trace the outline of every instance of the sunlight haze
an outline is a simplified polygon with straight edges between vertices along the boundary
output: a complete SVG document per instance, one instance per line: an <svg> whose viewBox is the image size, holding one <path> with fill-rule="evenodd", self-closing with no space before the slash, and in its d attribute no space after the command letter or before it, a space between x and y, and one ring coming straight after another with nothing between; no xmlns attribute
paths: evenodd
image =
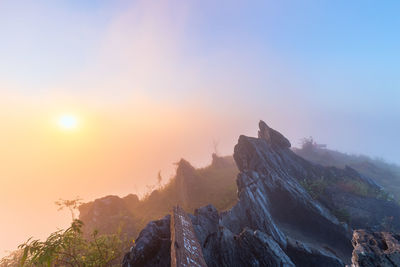
<svg viewBox="0 0 400 267"><path fill-rule="evenodd" d="M108 195L144 194L148 185L155 184L160 170L164 184L175 172L175 163L184 158L197 167L208 165L217 142L220 155L231 155L240 134L256 136L258 120L262 119L290 139L292 146L298 146L301 138L312 136L318 141L340 151L382 158L389 162L400 164L398 138L400 131L400 35L392 35L400 26L399 10L400 4L394 1L385 2L377 9L370 6L371 1L259 1L54 1L7 1L0 1L0 126L0 209L2 216L0 223L0 257L5 250L12 250L31 236L43 238L53 231L69 225L70 217L66 211L57 212L54 202L60 198L72 199L79 195L85 201Z"/></svg>

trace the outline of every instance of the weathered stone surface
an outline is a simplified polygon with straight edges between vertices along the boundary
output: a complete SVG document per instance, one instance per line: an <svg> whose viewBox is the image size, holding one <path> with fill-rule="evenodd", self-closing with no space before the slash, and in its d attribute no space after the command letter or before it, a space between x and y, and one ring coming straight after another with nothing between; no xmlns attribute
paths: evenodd
<svg viewBox="0 0 400 267"><path fill-rule="evenodd" d="M204 244L206 239L209 235L218 231L219 223L219 213L214 206L208 205L197 209L196 208L194 215L189 215L192 221L193 226L198 238L200 245Z"/></svg>
<svg viewBox="0 0 400 267"><path fill-rule="evenodd" d="M317 265L327 264L327 266L343 266L345 262L350 262L352 248L350 243L351 233L348 228L337 220L331 212L314 199L308 193L299 183L303 179L317 179L321 174L323 168L312 164L299 157L290 150L290 143L281 134L270 128L265 123L260 122L259 138L240 136L239 141L235 148L234 158L240 171L237 181L239 202L230 210L219 214L211 205L197 210L192 218L193 224L203 248L204 256L209 266L249 266L242 259L247 259L263 266L269 266L260 255L251 251L261 251L266 248L254 239L252 244L242 241L249 240L249 229L255 229L257 233L262 233L279 246L283 254L291 256L291 264L305 266L310 263ZM271 260L274 253L268 250L262 252ZM240 249L236 249L235 244L232 240L240 240ZM302 257L306 257L309 261L300 261ZM288 237L292 241L288 245Z"/></svg>
<svg viewBox="0 0 400 267"><path fill-rule="evenodd" d="M171 244L170 235L170 224L171 216L169 215L160 220L151 222L142 230L137 239L135 245L131 248L130 252L125 255L122 266L127 267L170 267L170 248Z"/></svg>
<svg viewBox="0 0 400 267"><path fill-rule="evenodd" d="M173 209L170 230L171 228L171 267L185 267L189 266L198 267L207 267L206 263L203 256L202 250L198 241L192 225L192 223L189 217L183 209L176 205Z"/></svg>
<svg viewBox="0 0 400 267"><path fill-rule="evenodd" d="M356 230L353 234L353 239L352 241L354 248L352 259L352 267L373 267L377 266L384 267L389 267L400 266L400 235L388 233L389 232L372 232L364 230Z"/></svg>
<svg viewBox="0 0 400 267"><path fill-rule="evenodd" d="M282 267L280 266L290 267L295 266L290 259L276 242L271 237L260 231L254 231L246 227L239 235L235 235L227 228L220 226L217 232L210 234L207 238L204 244L204 250L207 263L209 267L228 267L251 266L261 266Z"/></svg>
<svg viewBox="0 0 400 267"><path fill-rule="evenodd" d="M275 130L269 127L264 121L260 121L259 124L258 138L266 140L269 144L275 146L283 148L287 148L291 147L289 140L285 138L282 134Z"/></svg>
<svg viewBox="0 0 400 267"><path fill-rule="evenodd" d="M297 240L293 240L289 238L289 239L286 251L287 255L290 257L297 267L322 266L327 267L338 267L343 266L343 262L335 255L333 253L326 249L325 250L308 245Z"/></svg>

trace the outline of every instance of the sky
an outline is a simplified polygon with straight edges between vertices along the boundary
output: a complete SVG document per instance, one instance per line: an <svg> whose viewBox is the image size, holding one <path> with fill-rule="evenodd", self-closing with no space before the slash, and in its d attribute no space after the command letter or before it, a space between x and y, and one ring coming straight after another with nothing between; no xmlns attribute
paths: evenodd
<svg viewBox="0 0 400 267"><path fill-rule="evenodd" d="M68 0L28 1L0 0L0 213L0 256L6 250L11 250L31 236L42 238L59 227L67 227L70 218L69 214L58 212L53 202L60 198L72 199L78 196L87 201L110 194L123 196L130 193L143 194L150 184L155 184L159 170L165 182L173 175L176 161L183 157L199 167L209 164L216 142L219 154L230 155L240 133L255 136L260 118L287 137L297 147L301 138L311 136L318 142L340 151L382 158L389 162L400 164L398 137L400 133L400 22L398 1L217 1L206 0L198 1L90 1ZM67 115L77 119L77 126L74 130L60 127L60 117Z"/></svg>

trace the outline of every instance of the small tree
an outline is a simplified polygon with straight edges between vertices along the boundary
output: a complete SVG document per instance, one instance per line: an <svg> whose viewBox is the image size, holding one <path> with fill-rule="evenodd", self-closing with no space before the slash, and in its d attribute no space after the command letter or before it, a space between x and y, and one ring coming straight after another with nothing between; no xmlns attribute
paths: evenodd
<svg viewBox="0 0 400 267"><path fill-rule="evenodd" d="M218 156L219 155L219 151L218 149L219 145L219 141L218 141L214 139L213 142L213 153Z"/></svg>
<svg viewBox="0 0 400 267"><path fill-rule="evenodd" d="M76 219L75 212L81 204L83 204L82 200L79 196L72 200L65 200L60 198L59 200L54 203L58 206L58 211L65 209L67 209L69 210L71 214L72 220L73 221Z"/></svg>
<svg viewBox="0 0 400 267"><path fill-rule="evenodd" d="M161 170L158 172L157 181L158 187L161 188L162 181Z"/></svg>
<svg viewBox="0 0 400 267"><path fill-rule="evenodd" d="M301 139L302 150L309 152L314 150L315 146L316 146L316 142L314 141L313 137L310 136L309 138L305 138Z"/></svg>
<svg viewBox="0 0 400 267"><path fill-rule="evenodd" d="M99 236L97 231L93 232L91 240L85 239L82 234L83 221L75 220L67 230L60 230L53 233L44 241L27 239L29 240L18 247L24 251L21 260L21 266L60 266L93 267L118 266L121 254L122 256L124 242L116 235L105 235Z"/></svg>

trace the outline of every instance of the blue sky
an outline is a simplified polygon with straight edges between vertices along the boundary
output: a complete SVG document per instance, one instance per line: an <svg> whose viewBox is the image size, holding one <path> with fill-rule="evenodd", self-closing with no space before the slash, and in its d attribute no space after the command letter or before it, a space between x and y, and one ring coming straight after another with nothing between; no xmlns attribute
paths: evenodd
<svg viewBox="0 0 400 267"><path fill-rule="evenodd" d="M122 88L103 86L99 89L97 83L112 84L113 78L102 82L104 76L119 77L119 73L135 67L124 61L123 54L116 58L113 49L124 51L137 42L150 43L157 51L149 49L149 53L161 57L148 65L150 71L155 64L154 75L161 83L144 81L146 94L161 101L170 101L173 105L200 98L199 106L208 109L216 106L227 114L238 105L256 119L263 118L267 121L269 112L281 113L285 123L277 123L294 140L303 135L310 135L341 150L384 157L392 161L400 162L394 141L400 132L400 78L399 71L400 53L399 16L400 4L396 1L290 1L103 1L3 1L0 5L0 30L4 34L0 46L0 78L6 84L12 84L24 94L72 93L77 98L86 91L89 95L96 91L102 91L97 101L106 101L110 95L117 101L132 90L129 86ZM121 35L130 38L118 37L112 49L104 48L111 44L115 24ZM141 28L155 36L141 40ZM133 62L139 52L127 58ZM116 90L121 97L114 97ZM301 124L300 131L294 128Z"/></svg>

